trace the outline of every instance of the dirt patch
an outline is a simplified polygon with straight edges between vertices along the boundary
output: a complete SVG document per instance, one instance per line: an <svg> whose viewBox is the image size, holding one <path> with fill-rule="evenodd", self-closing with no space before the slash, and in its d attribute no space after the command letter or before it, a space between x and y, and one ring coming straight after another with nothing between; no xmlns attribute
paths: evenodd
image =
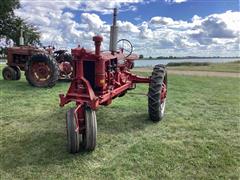
<svg viewBox="0 0 240 180"><path fill-rule="evenodd" d="M182 70L176 70L168 69L168 74L182 75L197 76L202 76L219 77L236 77L240 78L240 73L228 72L220 72L204 71L198 71ZM137 72L152 72L152 68L135 68L134 71Z"/></svg>

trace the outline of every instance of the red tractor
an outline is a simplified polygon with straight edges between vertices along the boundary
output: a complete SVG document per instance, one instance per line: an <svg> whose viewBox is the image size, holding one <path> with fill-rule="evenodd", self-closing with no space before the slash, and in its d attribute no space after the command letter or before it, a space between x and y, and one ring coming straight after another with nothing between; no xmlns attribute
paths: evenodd
<svg viewBox="0 0 240 180"><path fill-rule="evenodd" d="M116 16L117 10L114 9L113 25L111 26L110 45L110 52L101 52L101 43L104 39L100 36L96 36L92 38L95 43L95 52L88 51L83 48L78 48L72 49L73 63L73 79L66 95L60 94L60 106L62 107L66 104L72 101L76 103L76 107L68 110L66 114L67 137L68 143L68 149L70 153L77 153L82 148L87 151L91 151L95 149L96 144L97 124L95 111L99 108L100 105L109 105L114 98L123 96L127 91L135 88L137 83L149 83L148 102L148 112L151 120L155 122L163 119L167 94L167 73L164 65L155 65L151 77L141 77L130 72L130 70L133 66L133 61L139 58L137 55L132 54L132 46L129 41L124 39L117 42L117 34L118 28L116 25ZM117 44L122 46L118 49ZM131 49L126 49L127 45Z"/></svg>
<svg viewBox="0 0 240 180"><path fill-rule="evenodd" d="M25 71L26 80L28 81L30 85L37 87L53 87L56 83L58 79L70 79L72 74L73 69L72 64L72 57L66 50L62 50L54 51L54 48L50 47L41 49L35 47L29 46L24 46L22 45L18 47L12 47L7 49L7 64L8 66L3 69L2 73L4 80L19 80L21 77L21 71Z"/></svg>

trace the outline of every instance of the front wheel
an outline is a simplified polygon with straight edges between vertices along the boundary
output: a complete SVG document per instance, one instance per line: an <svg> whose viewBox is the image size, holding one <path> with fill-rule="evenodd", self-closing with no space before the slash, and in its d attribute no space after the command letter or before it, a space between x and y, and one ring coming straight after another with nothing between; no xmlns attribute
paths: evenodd
<svg viewBox="0 0 240 180"><path fill-rule="evenodd" d="M12 66L12 67L16 72L16 80L20 80L21 78L21 71L19 67L17 66Z"/></svg>
<svg viewBox="0 0 240 180"><path fill-rule="evenodd" d="M151 78L151 81L149 85L148 100L148 108L149 116L151 120L157 122L161 120L164 117L165 107L167 96L167 73L166 69L164 65L156 65L153 70Z"/></svg>
<svg viewBox="0 0 240 180"><path fill-rule="evenodd" d="M68 110L66 114L66 121L67 137L67 147L69 152L75 154L73 153L78 153L80 150L80 135L78 131L76 131L77 125L76 126L76 121L74 115L75 108L72 108Z"/></svg>
<svg viewBox="0 0 240 180"><path fill-rule="evenodd" d="M4 68L2 72L2 77L3 75L4 80L17 80L17 73L13 67L8 66Z"/></svg>
<svg viewBox="0 0 240 180"><path fill-rule="evenodd" d="M85 130L82 135L83 141L83 148L87 151L93 151L95 149L96 145L97 126L96 116L95 111L88 107L86 107L85 110Z"/></svg>

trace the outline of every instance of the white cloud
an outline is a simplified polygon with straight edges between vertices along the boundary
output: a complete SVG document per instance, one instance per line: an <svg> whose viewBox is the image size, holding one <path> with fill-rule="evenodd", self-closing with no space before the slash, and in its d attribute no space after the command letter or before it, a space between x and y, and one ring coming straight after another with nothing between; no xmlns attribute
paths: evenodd
<svg viewBox="0 0 240 180"><path fill-rule="evenodd" d="M130 22L126 21L117 21L117 25L119 26L119 31L122 32L128 32L135 33L139 33L140 31L137 26L136 26Z"/></svg>
<svg viewBox="0 0 240 180"><path fill-rule="evenodd" d="M141 22L141 19L138 19L139 24L134 24L130 22L122 20L118 20L119 30L119 38L127 38L132 41L135 47L136 53L147 55L156 56L174 55L178 56L187 55L220 55L220 48L222 54L231 56L238 55L239 51L240 16L240 12L229 11L219 14L213 14L206 17L201 17L195 14L190 21L175 20L169 17L155 16L146 21ZM72 1L58 1L52 0L47 3L40 0L34 1L21 0L22 8L16 11L16 14L24 18L29 22L37 26L41 33L41 40L45 46L52 43L58 44L61 47L65 47L70 48L75 47L79 44L87 48L93 48L92 36L96 34L101 34L104 38L104 48L107 49L108 47L110 24L102 20L98 13L108 13L113 11L105 7L111 7L132 5L136 3L147 3L142 0L126 0L108 1L104 0L94 1ZM75 19L76 14L71 10L79 10L85 11L92 10L91 13L87 12L82 13L78 22ZM171 0L172 3L178 3L183 2L183 0Z"/></svg>
<svg viewBox="0 0 240 180"><path fill-rule="evenodd" d="M99 29L103 27L105 23L105 22L101 20L99 16L95 14L86 13L82 13L81 16L81 21L84 23L86 23L90 31L93 30Z"/></svg>
<svg viewBox="0 0 240 180"><path fill-rule="evenodd" d="M227 12L219 14L213 14L206 17L200 17L195 15L190 22L179 20L174 20L170 18L157 16L158 17L153 17L147 22L143 22L139 28L141 29L140 37L148 44L154 43L154 46L152 46L155 50L155 54L166 54L173 53L173 51L175 55L211 55L215 56L219 55L230 56L235 56L239 55L239 36L240 30L238 25L240 24L240 13L238 12L227 11ZM139 47L139 52L144 50ZM217 51L221 48L221 52ZM213 50L215 46L216 50ZM231 49L231 51L227 50ZM191 53L195 52L195 54Z"/></svg>
<svg viewBox="0 0 240 180"><path fill-rule="evenodd" d="M150 23L151 24L160 24L164 25L173 24L173 22L174 22L172 18L167 17L163 17L158 16L151 18Z"/></svg>
<svg viewBox="0 0 240 180"><path fill-rule="evenodd" d="M189 1L187 0L165 0L165 2L170 3L181 3Z"/></svg>

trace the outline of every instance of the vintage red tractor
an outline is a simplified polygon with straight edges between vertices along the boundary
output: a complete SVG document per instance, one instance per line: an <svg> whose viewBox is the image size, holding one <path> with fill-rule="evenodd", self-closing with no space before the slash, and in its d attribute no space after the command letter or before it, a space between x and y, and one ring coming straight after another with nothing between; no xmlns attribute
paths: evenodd
<svg viewBox="0 0 240 180"><path fill-rule="evenodd" d="M40 49L32 46L27 46L21 45L18 47L11 47L7 49L7 64L8 66L3 69L2 73L4 80L19 80L21 77L21 70L25 72L26 79L30 85L37 87L53 87L56 83L58 79L71 79L73 69L72 64L72 57L66 50L62 50L54 51L54 47L50 47Z"/></svg>
<svg viewBox="0 0 240 180"><path fill-rule="evenodd" d="M149 83L148 102L148 110L151 121L159 121L163 119L167 94L167 73L164 65L155 65L151 77L140 77L130 72L130 70L133 66L133 61L139 58L137 55L132 54L132 46L129 41L124 39L117 42L117 34L118 28L116 25L116 16L117 10L114 9L113 25L111 26L110 45L110 52L101 51L101 43L104 39L100 36L96 36L92 38L95 43L95 52L88 51L83 48L78 48L72 49L73 63L73 79L66 95L60 94L60 106L62 107L66 104L72 101L76 103L76 107L68 110L66 114L66 125L67 131L68 149L70 153L75 153L79 152L81 148L88 151L94 150L96 145L97 125L96 116L95 112L100 105L109 105L114 98L123 96L127 91L135 88L137 83ZM121 46L118 50L117 44ZM126 49L125 47L130 47L130 49Z"/></svg>

